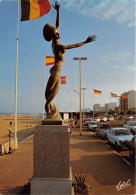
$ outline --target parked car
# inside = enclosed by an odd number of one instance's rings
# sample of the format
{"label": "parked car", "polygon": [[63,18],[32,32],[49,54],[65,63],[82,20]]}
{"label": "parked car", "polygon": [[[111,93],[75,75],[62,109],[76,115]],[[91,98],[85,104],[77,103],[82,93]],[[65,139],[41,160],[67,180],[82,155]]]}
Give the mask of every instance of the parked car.
{"label": "parked car", "polygon": [[133,120],[134,118],[134,116],[126,116],[126,120]]}
{"label": "parked car", "polygon": [[88,126],[89,122],[93,119],[91,118],[86,118],[84,122],[85,126]]}
{"label": "parked car", "polygon": [[130,159],[134,162],[135,161],[135,157],[136,145],[136,136],[135,136],[130,140],[132,141],[125,140],[127,141],[122,141],[121,139],[120,144],[123,146],[121,147],[125,147],[129,152]]}
{"label": "parked car", "polygon": [[107,134],[110,130],[110,125],[107,123],[99,123],[96,130],[96,136],[97,136],[103,139],[107,139]]}
{"label": "parked car", "polygon": [[134,135],[136,135],[136,122],[134,121],[127,121],[124,123],[124,127],[130,130],[130,132]]}
{"label": "parked car", "polygon": [[100,118],[99,117],[95,117],[94,120],[98,122],[100,122]]}
{"label": "parked car", "polygon": [[100,122],[106,122],[107,120],[107,118],[105,117],[101,117],[100,120]]}
{"label": "parked car", "polygon": [[96,130],[97,126],[97,121],[90,121],[88,125],[89,130],[94,131]]}
{"label": "parked car", "polygon": [[121,139],[123,141],[127,140],[130,141],[133,137],[133,136],[130,131],[131,130],[126,129],[128,128],[116,127],[118,128],[111,128],[109,132],[108,134],[107,132],[107,136],[108,142],[109,142],[113,144],[115,146],[116,150],[120,149],[121,145],[120,143]]}
{"label": "parked car", "polygon": [[107,116],[107,121],[113,121],[114,119],[114,117],[113,116],[109,116],[108,118]]}

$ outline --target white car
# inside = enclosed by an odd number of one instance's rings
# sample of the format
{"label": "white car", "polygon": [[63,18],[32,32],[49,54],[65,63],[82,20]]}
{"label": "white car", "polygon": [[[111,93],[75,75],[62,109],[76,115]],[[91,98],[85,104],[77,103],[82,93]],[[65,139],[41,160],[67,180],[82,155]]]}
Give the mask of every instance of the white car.
{"label": "white car", "polygon": [[107,120],[107,118],[105,117],[101,117],[100,120],[102,122],[106,122]]}
{"label": "white car", "polygon": [[94,131],[96,130],[97,126],[97,121],[90,121],[88,125],[89,130]]}
{"label": "white car", "polygon": [[130,131],[131,130],[126,129],[128,128],[116,127],[118,128],[111,128],[109,132],[108,134],[107,132],[107,136],[108,142],[112,143],[115,147],[117,151],[119,148],[120,147],[121,147],[120,141],[126,141],[124,140],[132,141],[130,140],[134,137],[133,136]]}
{"label": "white car", "polygon": [[85,126],[88,126],[89,122],[93,119],[91,118],[86,118],[84,122]]}
{"label": "white car", "polygon": [[107,116],[107,121],[113,121],[114,119],[114,117],[113,116],[109,116],[108,118]]}
{"label": "white car", "polygon": [[98,117],[97,117],[93,119],[97,122],[100,122],[100,118]]}
{"label": "white car", "polygon": [[132,116],[126,116],[125,120],[128,120],[126,121],[130,120],[134,120],[134,117]]}
{"label": "white car", "polygon": [[124,125],[125,128],[129,129],[132,134],[135,135],[136,135],[136,122],[134,121],[126,121]]}

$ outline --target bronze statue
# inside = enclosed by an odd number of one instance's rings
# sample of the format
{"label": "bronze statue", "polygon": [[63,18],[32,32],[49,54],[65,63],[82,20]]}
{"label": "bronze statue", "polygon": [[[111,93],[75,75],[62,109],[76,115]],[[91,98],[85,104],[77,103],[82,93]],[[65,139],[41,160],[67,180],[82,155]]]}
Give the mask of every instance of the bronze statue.
{"label": "bronze statue", "polygon": [[57,94],[60,88],[60,73],[62,69],[62,65],[64,60],[64,54],[66,49],[70,49],[79,47],[85,44],[90,42],[95,41],[96,37],[95,35],[91,36],[90,36],[83,42],[71,45],[61,45],[60,41],[59,43],[60,36],[58,31],[59,27],[59,11],[60,5],[56,0],[55,2],[55,6],[53,6],[56,11],[57,11],[56,26],[57,27],[53,27],[51,24],[46,24],[43,29],[43,35],[46,41],[51,41],[52,39],[52,48],[55,59],[55,63],[53,67],[50,70],[50,75],[49,79],[47,83],[45,94],[46,101],[45,108],[47,116],[46,119],[57,120],[62,120],[61,116],[53,102],[53,100]]}

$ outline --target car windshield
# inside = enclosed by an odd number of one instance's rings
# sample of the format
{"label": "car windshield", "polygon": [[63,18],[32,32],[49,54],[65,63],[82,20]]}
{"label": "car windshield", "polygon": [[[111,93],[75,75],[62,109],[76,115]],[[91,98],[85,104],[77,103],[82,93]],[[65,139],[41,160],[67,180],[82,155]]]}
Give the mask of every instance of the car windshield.
{"label": "car windshield", "polygon": [[98,124],[96,123],[98,122],[92,122],[89,124],[94,125]]}
{"label": "car windshield", "polygon": [[134,126],[136,126],[136,123],[132,122],[133,123],[129,123],[129,125]]}
{"label": "car windshield", "polygon": [[119,129],[121,130],[116,130],[115,133],[115,135],[131,135],[130,131],[126,129],[126,130]]}
{"label": "car windshield", "polygon": [[107,124],[103,125],[105,124],[99,126],[101,127],[99,128],[104,129],[109,129],[110,128],[109,124]]}

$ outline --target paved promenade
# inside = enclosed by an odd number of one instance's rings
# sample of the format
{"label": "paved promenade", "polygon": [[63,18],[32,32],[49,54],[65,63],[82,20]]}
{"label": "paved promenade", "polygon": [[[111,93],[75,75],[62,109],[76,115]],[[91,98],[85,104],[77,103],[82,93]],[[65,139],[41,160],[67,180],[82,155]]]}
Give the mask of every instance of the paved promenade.
{"label": "paved promenade", "polygon": [[[72,129],[72,132],[70,142],[70,162],[72,169],[73,173],[87,173],[88,175],[86,182],[92,186],[92,194],[135,194],[135,178],[134,169],[122,160],[119,156],[114,153],[113,149],[107,147],[107,145],[97,138],[91,132],[86,129],[83,129],[82,136],[79,136],[79,128],[75,129]],[[30,138],[23,143],[19,145],[18,150],[11,154],[0,156],[0,194],[14,194],[19,192],[24,184],[28,183],[29,179],[33,174],[33,138]],[[129,179],[130,186],[123,189],[119,191],[116,190],[116,187],[120,181],[127,182]]]}

